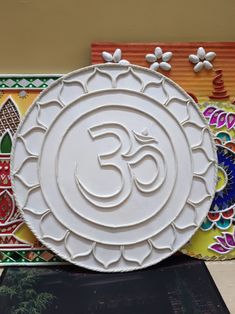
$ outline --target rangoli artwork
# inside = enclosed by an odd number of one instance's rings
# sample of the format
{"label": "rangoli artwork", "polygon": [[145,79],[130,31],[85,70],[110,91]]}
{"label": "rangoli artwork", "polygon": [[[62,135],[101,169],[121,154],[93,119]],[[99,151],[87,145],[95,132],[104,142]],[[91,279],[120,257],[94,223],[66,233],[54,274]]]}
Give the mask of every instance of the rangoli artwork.
{"label": "rangoli artwork", "polygon": [[[185,254],[209,260],[218,259],[230,259],[235,257],[234,239],[235,223],[234,188],[234,170],[235,138],[234,128],[235,124],[235,84],[234,80],[235,74],[235,43],[202,43],[158,43],[144,44],[96,43],[92,44],[92,63],[112,63],[126,65],[133,63],[149,68],[172,79],[185,89],[188,93],[197,103],[215,137],[219,164],[217,184],[215,198],[206,218],[197,233],[182,250]],[[65,263],[38,241],[24,222],[15,202],[13,195],[10,177],[10,160],[13,138],[18,127],[27,110],[39,94],[43,90],[60,77],[59,75],[0,75],[0,82],[0,265],[29,264],[46,264]],[[76,185],[88,197],[93,197],[83,181],[76,179]],[[152,137],[144,127],[141,132],[136,134],[134,141],[140,137]],[[98,141],[96,129],[91,129],[90,134],[94,136],[94,143]],[[140,187],[136,179],[133,186]],[[79,174],[79,166],[76,173]]]}
{"label": "rangoli artwork", "polygon": [[207,260],[226,259],[231,259],[235,257],[234,239],[235,225],[235,116],[235,43],[215,43],[198,42],[194,43],[124,43],[96,43],[92,44],[92,64],[107,62],[103,57],[103,52],[112,53],[118,49],[121,53],[122,57],[130,62],[146,67],[150,68],[163,74],[172,79],[185,89],[188,93],[197,103],[199,108],[206,119],[210,128],[213,133],[217,149],[217,155],[219,164],[218,169],[216,193],[210,209],[206,218],[197,232],[185,247],[183,247],[182,252],[189,255]]}
{"label": "rangoli artwork", "polygon": [[20,123],[24,116],[26,111],[40,92],[56,80],[59,76],[40,75],[36,76],[30,75],[26,75],[22,76],[18,75],[2,75],[0,78],[0,165],[0,265],[25,265],[30,264],[35,265],[42,265],[64,263],[63,261],[39,242],[26,225],[17,207],[13,194],[10,176],[10,159],[12,148],[13,138]]}
{"label": "rangoli artwork", "polygon": [[13,188],[17,203],[29,227],[45,245],[64,259],[79,266],[98,271],[127,271],[144,268],[157,263],[176,252],[187,242],[200,226],[209,209],[213,199],[216,182],[217,158],[215,146],[208,124],[191,97],[175,83],[159,73],[139,66],[108,63],[103,65],[86,67],[66,75],[56,81],[46,90],[42,92],[28,112],[16,135],[11,163],[11,173],[13,181]]}

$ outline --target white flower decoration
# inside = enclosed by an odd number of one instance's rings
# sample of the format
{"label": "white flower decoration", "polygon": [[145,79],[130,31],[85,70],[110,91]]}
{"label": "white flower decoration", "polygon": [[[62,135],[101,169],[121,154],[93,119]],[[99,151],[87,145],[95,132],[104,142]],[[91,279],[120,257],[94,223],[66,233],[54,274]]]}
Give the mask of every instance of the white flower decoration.
{"label": "white flower decoration", "polygon": [[162,49],[160,47],[156,47],[154,53],[152,54],[147,54],[145,57],[147,62],[151,63],[150,68],[151,69],[157,71],[159,68],[165,71],[170,71],[171,69],[171,65],[167,62],[170,61],[173,55],[173,53],[171,52],[167,52],[163,53]]}
{"label": "white flower decoration", "polygon": [[189,55],[189,61],[194,64],[195,64],[194,69],[193,67],[194,72],[198,72],[202,70],[204,67],[206,70],[210,70],[213,68],[213,64],[210,62],[216,57],[216,53],[214,52],[210,52],[206,53],[205,49],[203,47],[199,47],[197,50],[197,54],[195,55],[193,54]]}
{"label": "white flower decoration", "polygon": [[107,62],[116,63],[124,65],[126,65],[130,64],[130,62],[124,59],[122,59],[122,53],[121,49],[117,48],[114,52],[113,54],[109,53],[110,52],[103,51],[102,54],[103,59]]}

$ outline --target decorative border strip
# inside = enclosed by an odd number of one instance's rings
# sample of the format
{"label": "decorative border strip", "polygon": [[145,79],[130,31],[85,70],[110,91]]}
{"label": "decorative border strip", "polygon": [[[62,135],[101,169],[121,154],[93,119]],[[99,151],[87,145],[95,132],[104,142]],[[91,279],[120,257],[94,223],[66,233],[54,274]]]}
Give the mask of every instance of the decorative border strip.
{"label": "decorative border strip", "polygon": [[42,249],[30,249],[32,250],[26,249],[22,250],[18,249],[19,250],[1,250],[0,253],[0,266],[6,266],[27,265],[44,265],[42,266],[49,265],[68,265],[69,263],[64,261],[64,260],[57,256],[49,250],[44,248]]}
{"label": "decorative border strip", "polygon": [[0,89],[44,89],[46,88],[52,83],[62,76],[64,75],[62,74],[52,74],[54,75],[48,74],[17,74],[13,74],[11,75],[7,74],[4,74],[0,75]]}

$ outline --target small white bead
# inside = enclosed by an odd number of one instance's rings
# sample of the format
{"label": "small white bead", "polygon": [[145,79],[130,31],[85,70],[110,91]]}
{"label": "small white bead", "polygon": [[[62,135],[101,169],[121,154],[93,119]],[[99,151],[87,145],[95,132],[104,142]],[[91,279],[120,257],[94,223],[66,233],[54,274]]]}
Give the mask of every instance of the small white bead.
{"label": "small white bead", "polygon": [[210,70],[214,67],[213,66],[209,61],[205,60],[204,62],[203,60],[203,64],[205,68],[205,69]]}
{"label": "small white bead", "polygon": [[105,61],[107,62],[111,62],[113,58],[112,56],[113,55],[105,51],[103,53],[102,51],[102,56]]}
{"label": "small white bead", "polygon": [[150,67],[151,70],[157,71],[159,67],[159,63],[158,62],[154,62]]}
{"label": "small white bead", "polygon": [[171,69],[171,65],[169,63],[165,62],[161,62],[160,64],[160,68],[165,71],[170,71]]}
{"label": "small white bead", "polygon": [[215,58],[216,54],[215,52],[208,52],[205,57],[205,58],[207,61],[211,61]]}
{"label": "small white bead", "polygon": [[119,61],[119,64],[123,65],[127,65],[131,63],[127,60],[123,59]]}
{"label": "small white bead", "polygon": [[165,52],[164,54],[163,52],[162,59],[164,62],[168,62],[172,57],[173,53],[172,55],[172,52]]}
{"label": "small white bead", "polygon": [[152,63],[156,61],[157,60],[157,56],[156,58],[155,54],[147,54],[145,57],[147,62]]}
{"label": "small white bead", "polygon": [[205,58],[206,53],[204,48],[203,47],[199,47],[197,51],[197,55],[200,60],[204,60]]}
{"label": "small white bead", "polygon": [[160,59],[162,56],[162,49],[160,47],[156,47],[155,50],[155,56],[158,58],[156,59]]}
{"label": "small white bead", "polygon": [[117,48],[114,53],[113,56],[113,61],[116,63],[118,63],[121,59],[122,54],[121,49]]}
{"label": "small white bead", "polygon": [[195,71],[196,73],[202,70],[203,66],[203,62],[199,61],[201,62],[199,62],[195,65],[193,69],[194,69],[194,73]]}
{"label": "small white bead", "polygon": [[200,61],[199,60],[198,56],[197,56],[193,54],[192,53],[189,57],[189,61],[194,64],[196,64]]}

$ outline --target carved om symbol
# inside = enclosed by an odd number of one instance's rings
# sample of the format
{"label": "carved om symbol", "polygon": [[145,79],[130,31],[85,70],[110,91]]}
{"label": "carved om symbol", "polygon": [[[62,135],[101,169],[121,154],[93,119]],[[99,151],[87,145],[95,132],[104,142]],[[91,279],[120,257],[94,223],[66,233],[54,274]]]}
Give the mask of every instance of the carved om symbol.
{"label": "carved om symbol", "polygon": [[[140,134],[133,131],[129,132],[124,126],[118,123],[104,123],[90,128],[88,131],[93,140],[101,139],[105,137],[113,137],[118,140],[118,144],[113,151],[103,154],[98,154],[98,161],[100,166],[103,170],[111,168],[119,174],[121,178],[121,185],[111,194],[97,194],[92,192],[80,179],[78,165],[76,168],[75,177],[78,188],[83,195],[89,202],[98,207],[107,208],[115,207],[121,204],[128,198],[132,191],[134,184],[139,191],[143,193],[152,193],[159,189],[165,179],[166,172],[163,155],[157,147],[157,141],[155,138],[148,135],[147,131],[144,131]],[[135,173],[134,168],[142,163],[145,159],[150,159],[154,162],[155,168],[154,177],[148,182],[144,182],[139,179]],[[159,163],[164,166],[160,167],[159,168]]]}

